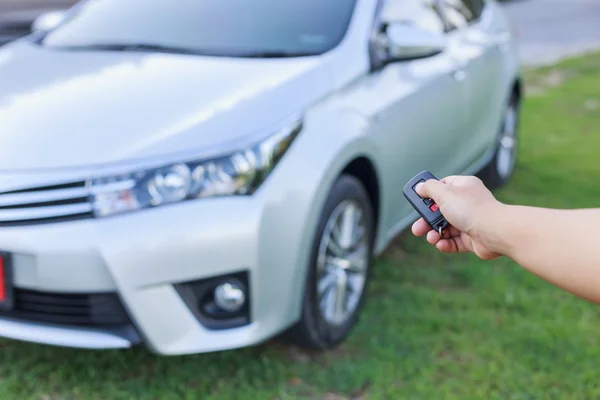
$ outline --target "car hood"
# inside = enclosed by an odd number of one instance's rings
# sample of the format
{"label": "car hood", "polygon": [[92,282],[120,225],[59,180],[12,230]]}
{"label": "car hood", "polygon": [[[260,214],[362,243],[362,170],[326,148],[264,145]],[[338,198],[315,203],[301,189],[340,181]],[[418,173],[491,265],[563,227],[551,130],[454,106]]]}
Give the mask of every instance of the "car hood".
{"label": "car hood", "polygon": [[223,148],[251,135],[268,134],[278,122],[315,102],[329,91],[331,83],[318,57],[278,59],[244,59],[149,53],[72,51],[49,49],[23,41],[0,49],[0,170],[43,169],[99,165],[161,156],[206,149]]}

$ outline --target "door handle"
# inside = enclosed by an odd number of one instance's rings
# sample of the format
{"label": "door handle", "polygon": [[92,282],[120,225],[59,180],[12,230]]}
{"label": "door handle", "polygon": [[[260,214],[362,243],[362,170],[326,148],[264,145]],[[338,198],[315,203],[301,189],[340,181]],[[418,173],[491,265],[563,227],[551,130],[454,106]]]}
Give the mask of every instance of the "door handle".
{"label": "door handle", "polygon": [[507,51],[509,47],[510,38],[510,34],[506,32],[501,33],[497,34],[493,37],[493,43],[496,48],[503,52]]}
{"label": "door handle", "polygon": [[466,33],[464,37],[466,41],[472,44],[478,45],[486,47],[491,47],[496,48],[502,51],[506,51],[508,47],[511,37],[510,33],[505,31],[498,31],[491,33],[485,33],[481,31],[477,30],[471,30]]}
{"label": "door handle", "polygon": [[459,81],[463,81],[467,78],[467,73],[466,69],[468,65],[468,63],[463,61],[459,61],[455,67],[452,70],[450,74],[454,80]]}

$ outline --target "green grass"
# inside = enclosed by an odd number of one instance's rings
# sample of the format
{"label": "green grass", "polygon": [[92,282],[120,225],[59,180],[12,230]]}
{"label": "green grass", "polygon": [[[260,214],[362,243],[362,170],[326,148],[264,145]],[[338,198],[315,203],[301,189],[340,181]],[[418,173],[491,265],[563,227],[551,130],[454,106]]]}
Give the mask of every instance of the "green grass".
{"label": "green grass", "polygon": [[[470,255],[450,256],[439,254],[422,241],[404,234],[378,262],[364,317],[346,344],[337,350],[322,355],[308,354],[272,341],[259,347],[205,355],[165,358],[156,357],[141,348],[125,351],[95,352],[48,347],[11,341],[0,341],[0,399],[201,399],[488,399],[600,399],[600,308],[555,288],[521,269],[507,258],[485,263]],[[600,197],[600,73],[600,55],[594,55],[528,73],[528,94],[522,124],[522,145],[517,173],[509,186],[497,193],[502,200],[513,203],[566,208],[598,206]]]}

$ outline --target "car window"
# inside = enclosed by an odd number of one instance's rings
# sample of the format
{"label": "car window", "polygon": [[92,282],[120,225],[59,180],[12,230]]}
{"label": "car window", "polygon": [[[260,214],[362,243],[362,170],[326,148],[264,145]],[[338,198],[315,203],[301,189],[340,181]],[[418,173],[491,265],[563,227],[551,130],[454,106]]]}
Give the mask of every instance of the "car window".
{"label": "car window", "polygon": [[95,47],[114,48],[118,46],[138,46],[142,45],[184,50],[205,54],[241,56],[245,55],[272,54],[320,54],[333,48],[343,39],[352,17],[356,0],[167,0],[88,0],[80,4],[75,13],[42,40],[42,45],[53,47]]}
{"label": "car window", "polygon": [[480,18],[484,8],[485,2],[485,0],[463,0],[466,6],[470,9],[474,16],[474,20],[476,20]]}
{"label": "car window", "polygon": [[447,30],[449,31],[463,28],[480,18],[483,7],[483,0],[438,0],[447,24]]}
{"label": "car window", "polygon": [[381,13],[381,21],[384,25],[391,22],[400,23],[405,23],[419,27],[437,33],[443,34],[445,31],[445,27],[440,10],[435,0],[384,0],[383,7]]}

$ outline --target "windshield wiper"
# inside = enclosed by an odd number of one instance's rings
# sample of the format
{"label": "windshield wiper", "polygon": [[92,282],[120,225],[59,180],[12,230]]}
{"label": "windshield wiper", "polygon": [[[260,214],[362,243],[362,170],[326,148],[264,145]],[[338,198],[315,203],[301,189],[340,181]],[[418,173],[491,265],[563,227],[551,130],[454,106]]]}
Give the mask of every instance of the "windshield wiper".
{"label": "windshield wiper", "polygon": [[286,58],[301,57],[314,56],[319,53],[307,52],[280,51],[270,51],[265,51],[243,52],[238,53],[232,56],[238,57],[251,58]]}
{"label": "windshield wiper", "polygon": [[206,51],[190,48],[177,47],[146,43],[90,43],[90,44],[55,46],[55,48],[75,51],[80,50],[114,51],[129,52],[156,52],[178,54],[183,54],[226,57],[253,58],[286,58],[312,56],[317,55],[317,53],[305,52],[279,51],[271,51],[267,50],[242,52],[228,51],[219,52],[213,51]]}
{"label": "windshield wiper", "polygon": [[71,50],[97,50],[101,51],[144,52],[158,52],[165,53],[182,54],[205,55],[205,53],[192,49],[154,44],[138,43],[125,43],[121,44],[115,43],[90,43],[92,44],[56,46],[51,46],[62,49]]}

